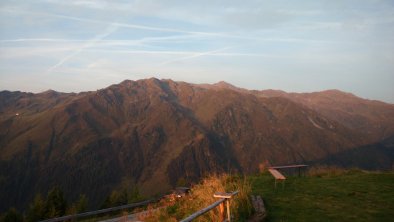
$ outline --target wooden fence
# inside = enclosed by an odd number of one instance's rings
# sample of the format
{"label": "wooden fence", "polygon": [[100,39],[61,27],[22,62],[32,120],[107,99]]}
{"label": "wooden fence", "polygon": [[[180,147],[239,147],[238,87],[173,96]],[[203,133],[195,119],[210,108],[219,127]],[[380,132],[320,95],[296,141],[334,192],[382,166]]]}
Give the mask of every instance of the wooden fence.
{"label": "wooden fence", "polygon": [[[213,209],[219,206],[219,215],[220,221],[230,222],[231,220],[230,203],[230,199],[235,195],[239,193],[237,191],[230,193],[215,193],[213,197],[220,198],[220,199],[209,206],[196,212],[179,222],[189,222],[195,219]],[[153,199],[135,203],[109,208],[77,214],[64,216],[56,218],[48,219],[39,222],[58,222],[78,219],[79,218],[97,215],[116,211],[121,210],[144,206],[157,201],[157,199]],[[224,217],[225,208],[226,204],[226,216]],[[225,220],[223,219],[226,217],[228,218]]]}
{"label": "wooden fence", "polygon": [[220,198],[220,199],[209,206],[196,212],[180,221],[181,222],[189,222],[208,212],[218,206],[219,206],[219,221],[224,221],[224,210],[224,204],[226,204],[227,210],[227,220],[225,220],[225,221],[230,222],[231,222],[230,204],[230,200],[234,195],[238,194],[238,190],[234,192],[230,193],[215,193],[213,197]]}
{"label": "wooden fence", "polygon": [[79,218],[91,216],[106,213],[121,210],[134,208],[144,206],[150,203],[158,201],[155,199],[150,199],[152,200],[148,200],[136,203],[129,204],[116,207],[108,208],[95,211],[93,211],[77,214],[64,216],[56,218],[49,219],[41,221],[42,222],[58,222],[62,221],[73,220]]}

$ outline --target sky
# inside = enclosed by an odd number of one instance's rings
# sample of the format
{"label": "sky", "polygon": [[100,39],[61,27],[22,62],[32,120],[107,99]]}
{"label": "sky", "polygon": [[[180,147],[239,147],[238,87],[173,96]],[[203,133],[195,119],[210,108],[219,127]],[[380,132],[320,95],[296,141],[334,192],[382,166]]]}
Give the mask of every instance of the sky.
{"label": "sky", "polygon": [[227,1],[207,0],[192,1],[178,0],[29,0],[0,0],[0,90],[40,92],[50,89],[65,92],[75,92],[95,90],[120,82],[126,79],[135,80],[153,77],[193,83],[215,83],[223,80],[239,87],[250,89],[278,89],[290,92],[309,92],[336,89],[353,93],[360,97],[394,103],[394,0],[271,0]]}

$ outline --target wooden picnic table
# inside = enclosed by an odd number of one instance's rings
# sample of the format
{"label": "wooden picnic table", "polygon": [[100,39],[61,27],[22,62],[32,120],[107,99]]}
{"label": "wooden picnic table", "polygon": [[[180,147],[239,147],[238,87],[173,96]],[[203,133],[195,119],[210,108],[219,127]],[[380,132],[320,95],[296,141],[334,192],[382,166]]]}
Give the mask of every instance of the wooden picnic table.
{"label": "wooden picnic table", "polygon": [[286,179],[286,178],[283,174],[278,171],[280,169],[298,169],[298,173],[300,177],[301,173],[301,168],[309,167],[307,166],[309,165],[299,164],[298,165],[294,165],[276,166],[270,166],[268,170],[275,179],[275,186],[276,188],[276,184],[277,180],[282,181],[284,187],[284,183]]}
{"label": "wooden picnic table", "polygon": [[305,168],[309,166],[304,164],[299,164],[297,165],[293,165],[277,166],[272,166],[268,168],[271,169],[277,169],[275,170],[284,169],[298,169],[298,175],[301,176],[301,168]]}

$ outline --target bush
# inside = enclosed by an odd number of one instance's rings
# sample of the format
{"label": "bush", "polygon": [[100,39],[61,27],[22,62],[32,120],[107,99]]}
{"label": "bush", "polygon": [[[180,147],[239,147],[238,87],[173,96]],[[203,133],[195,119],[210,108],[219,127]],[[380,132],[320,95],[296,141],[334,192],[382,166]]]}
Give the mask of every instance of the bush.
{"label": "bush", "polygon": [[[217,198],[213,197],[215,192],[228,192],[239,191],[239,193],[231,199],[231,213],[234,218],[234,221],[243,221],[251,215],[252,211],[252,207],[250,199],[251,189],[251,185],[245,178],[237,176],[231,176],[225,174],[221,175],[212,175],[205,178],[198,184],[192,187],[190,194],[182,198],[179,198],[170,204],[147,218],[143,221],[178,221],[210,205],[218,200]],[[194,221],[218,221],[219,215],[218,208],[215,209],[208,212]]]}

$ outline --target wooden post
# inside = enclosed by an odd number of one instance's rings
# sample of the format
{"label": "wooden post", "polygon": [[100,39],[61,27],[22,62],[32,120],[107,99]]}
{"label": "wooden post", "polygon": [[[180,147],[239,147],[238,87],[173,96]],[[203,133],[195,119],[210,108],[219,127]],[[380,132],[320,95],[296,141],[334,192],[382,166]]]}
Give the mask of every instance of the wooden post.
{"label": "wooden post", "polygon": [[[218,198],[222,198],[225,199],[227,210],[227,221],[230,222],[231,222],[230,202],[230,199],[239,192],[237,191],[230,193],[222,193],[218,192],[214,194],[214,197]],[[220,221],[223,221],[223,212],[220,212],[221,216],[220,217]],[[224,209],[223,203],[221,204],[223,208]]]}
{"label": "wooden post", "polygon": [[219,206],[219,221],[223,221],[224,219],[224,213],[225,207],[224,206],[224,202],[222,202]]}
{"label": "wooden post", "polygon": [[226,199],[226,202],[225,200],[227,207],[227,221],[230,222],[231,222],[231,218],[230,207],[230,199]]}

